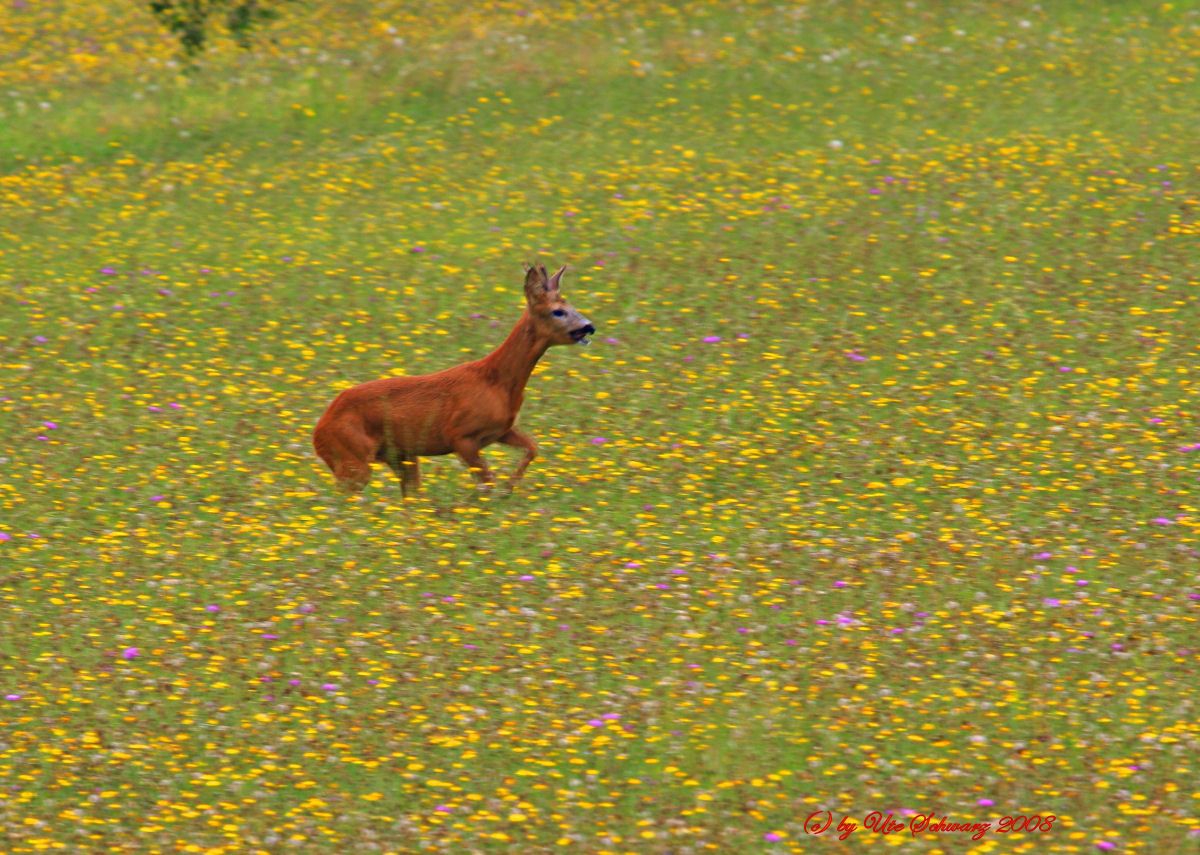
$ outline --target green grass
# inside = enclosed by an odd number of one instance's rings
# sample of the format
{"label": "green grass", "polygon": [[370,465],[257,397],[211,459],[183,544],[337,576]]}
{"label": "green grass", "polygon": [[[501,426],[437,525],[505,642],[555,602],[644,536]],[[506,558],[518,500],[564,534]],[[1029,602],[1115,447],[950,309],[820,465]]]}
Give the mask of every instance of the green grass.
{"label": "green grass", "polygon": [[[909,850],[1185,850],[1199,834],[1194,701],[1197,627],[1196,384],[1196,8],[1195,4],[933,4],[807,6],[486,6],[442,14],[406,6],[314,6],[249,55],[222,46],[188,77],[105,53],[93,68],[19,65],[0,111],[0,436],[0,599],[0,818],[5,850],[252,851],[801,851],[808,815],[937,814],[961,823],[1055,814],[1051,830],[1020,835],[891,834]],[[550,350],[530,382],[521,422],[543,451],[513,496],[478,496],[457,460],[426,460],[423,495],[407,502],[382,468],[361,500],[340,496],[308,445],[313,424],[339,389],[375,377],[437,370],[494,348],[520,313],[521,262],[569,263],[564,292],[600,328],[593,347]],[[91,26],[150,58],[165,54],[152,35],[95,7]],[[517,456],[498,446],[484,453],[503,472]],[[871,848],[880,836],[860,827],[847,844]],[[378,24],[391,19],[407,40],[400,50]]]}

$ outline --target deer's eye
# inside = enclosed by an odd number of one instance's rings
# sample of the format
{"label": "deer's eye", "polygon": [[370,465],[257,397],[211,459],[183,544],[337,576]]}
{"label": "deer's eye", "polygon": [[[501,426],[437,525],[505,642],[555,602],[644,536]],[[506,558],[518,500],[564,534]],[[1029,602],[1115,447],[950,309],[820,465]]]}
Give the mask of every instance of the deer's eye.
{"label": "deer's eye", "polygon": [[565,310],[560,309],[556,309],[552,311],[553,315],[557,317],[564,317],[566,314]]}

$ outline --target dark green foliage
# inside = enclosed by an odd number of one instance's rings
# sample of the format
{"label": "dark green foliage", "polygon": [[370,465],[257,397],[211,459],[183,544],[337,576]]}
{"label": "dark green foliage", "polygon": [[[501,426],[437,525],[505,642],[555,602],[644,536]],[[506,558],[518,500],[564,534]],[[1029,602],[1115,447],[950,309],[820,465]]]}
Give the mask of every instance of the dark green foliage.
{"label": "dark green foliage", "polygon": [[291,0],[204,0],[149,0],[150,9],[157,19],[178,38],[184,55],[191,60],[205,49],[213,20],[222,19],[226,28],[241,47],[248,48],[251,44],[251,33],[258,24],[279,18],[281,5]]}
{"label": "dark green foliage", "polygon": [[226,14],[226,25],[240,47],[246,48],[250,46],[250,32],[256,24],[276,19],[281,15],[278,6],[264,5],[254,0],[245,0],[231,4]]}

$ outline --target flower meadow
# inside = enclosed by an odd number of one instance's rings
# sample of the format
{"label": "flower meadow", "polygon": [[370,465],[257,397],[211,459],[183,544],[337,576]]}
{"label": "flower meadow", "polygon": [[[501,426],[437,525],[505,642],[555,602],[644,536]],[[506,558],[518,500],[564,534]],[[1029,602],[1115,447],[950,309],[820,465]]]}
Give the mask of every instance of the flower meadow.
{"label": "flower meadow", "polygon": [[[1186,851],[1200,844],[1200,732],[1195,686],[1200,656],[1200,251],[1197,244],[1200,11],[1194,3],[935,3],[373,2],[289,4],[246,51],[221,34],[190,71],[141,5],[27,0],[0,15],[0,742],[0,848],[4,851],[790,853],[824,845],[921,851]],[[374,377],[431,372],[489,352],[520,315],[522,261],[569,264],[563,292],[598,328],[591,348],[552,348],[531,377],[520,421],[542,450],[515,494],[479,494],[456,459],[425,459],[423,493],[407,500],[384,466],[361,497],[341,496],[310,448],[311,428],[337,391]],[[901,830],[812,835],[808,816],[863,817],[893,814]],[[993,826],[985,835],[911,828],[932,815]],[[1002,816],[1055,817],[1047,830],[999,832]],[[519,455],[494,445],[484,455],[504,474]]]}

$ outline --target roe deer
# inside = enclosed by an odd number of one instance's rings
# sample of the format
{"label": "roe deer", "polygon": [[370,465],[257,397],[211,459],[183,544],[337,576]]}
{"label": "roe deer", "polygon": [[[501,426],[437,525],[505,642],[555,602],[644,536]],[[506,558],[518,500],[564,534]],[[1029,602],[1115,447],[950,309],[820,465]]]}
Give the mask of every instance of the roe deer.
{"label": "roe deer", "polygon": [[535,441],[514,426],[528,378],[542,355],[552,345],[587,343],[596,328],[561,296],[559,288],[565,266],[549,277],[544,266],[526,267],[525,290],[527,307],[504,342],[484,358],[429,375],[387,378],[361,384],[338,394],[316,425],[313,438],[315,452],[331,469],[340,487],[352,493],[362,490],[370,479],[372,461],[384,461],[400,476],[403,496],[419,488],[419,457],[455,453],[471,468],[481,486],[490,486],[494,480],[479,450],[497,441],[525,452],[510,481],[514,486],[537,455]]}

